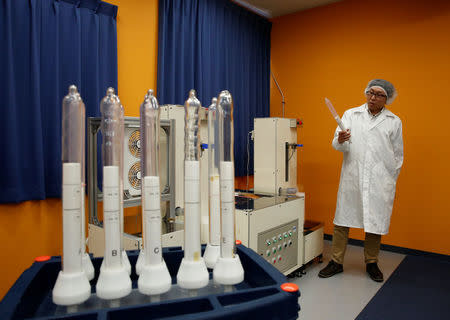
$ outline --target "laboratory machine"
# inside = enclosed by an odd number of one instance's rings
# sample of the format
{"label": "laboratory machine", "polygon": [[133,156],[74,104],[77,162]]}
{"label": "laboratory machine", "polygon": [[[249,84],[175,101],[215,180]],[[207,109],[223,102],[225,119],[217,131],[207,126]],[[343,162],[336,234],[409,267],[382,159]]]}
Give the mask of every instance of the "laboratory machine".
{"label": "laboratory machine", "polygon": [[305,220],[305,192],[298,192],[297,182],[298,172],[297,159],[300,146],[297,137],[298,120],[286,118],[255,118],[253,135],[254,143],[254,191],[250,193],[239,193],[236,198],[236,229],[237,237],[246,245],[254,250],[280,271],[287,275],[298,270],[302,270],[306,264],[317,257],[321,257],[323,249],[323,224]]}

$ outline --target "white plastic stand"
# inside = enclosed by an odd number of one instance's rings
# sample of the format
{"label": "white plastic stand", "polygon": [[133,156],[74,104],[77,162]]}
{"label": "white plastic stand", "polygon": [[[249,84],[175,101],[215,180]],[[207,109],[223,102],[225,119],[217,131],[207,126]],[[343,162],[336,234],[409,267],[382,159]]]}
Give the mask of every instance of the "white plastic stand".
{"label": "white plastic stand", "polygon": [[197,261],[189,261],[183,258],[177,275],[177,283],[181,288],[188,289],[199,289],[204,287],[208,285],[209,279],[209,275],[203,258]]}
{"label": "white plastic stand", "polygon": [[213,271],[213,277],[214,281],[220,284],[227,285],[232,285],[240,283],[244,280],[244,271],[238,255],[235,254],[234,258],[225,258],[219,257],[219,258]]}
{"label": "white plastic stand", "polygon": [[121,228],[120,227],[120,219],[119,172],[119,166],[105,166],[103,169],[103,192],[104,196],[103,200],[104,212],[105,248],[104,260],[100,271],[100,275],[96,287],[97,296],[103,299],[118,299],[128,295],[131,291],[131,281],[127,270],[123,262],[123,252],[120,247]]}
{"label": "white plastic stand", "polygon": [[135,267],[137,276],[138,275],[142,274],[141,273],[144,262],[144,257],[145,253],[144,249],[141,249],[139,253],[139,254]]}
{"label": "white plastic stand", "polygon": [[[123,266],[126,270],[129,276],[130,274],[131,276],[131,265],[129,261],[128,257],[125,250],[122,250],[122,264]],[[100,269],[100,271],[103,270],[105,262],[105,260],[103,260]]]}
{"label": "white plastic stand", "polygon": [[210,226],[209,239],[210,240],[207,246],[203,257],[208,268],[213,269],[220,255],[220,179],[219,175],[211,175],[209,181],[209,222]]}
{"label": "white plastic stand", "polygon": [[128,258],[127,254],[125,250],[122,250],[122,263],[127,271],[128,275],[131,275],[131,265]]}
{"label": "white plastic stand", "polygon": [[94,273],[94,268],[92,264],[92,262],[88,253],[86,253],[86,247],[85,226],[85,189],[84,184],[81,189],[82,209],[82,226],[81,241],[82,263],[82,267],[88,279],[88,280],[92,280],[94,277],[95,271]]}
{"label": "white plastic stand", "polygon": [[234,196],[234,165],[232,161],[221,161],[220,164],[221,212],[221,232],[222,236],[221,245],[221,256],[218,260],[213,271],[213,278],[215,282],[225,285],[232,285],[240,283],[244,280],[244,271],[238,255],[234,253],[235,247],[235,226],[234,215],[235,211]]}
{"label": "white plastic stand", "polygon": [[144,265],[142,268],[141,273],[138,280],[138,288],[141,293],[148,295],[153,295],[162,294],[170,290],[172,280],[164,260],[159,264],[153,265]]}
{"label": "white plastic stand", "polygon": [[166,265],[162,257],[161,238],[160,181],[158,176],[145,176],[143,180],[143,192],[142,199],[144,223],[144,254],[142,255],[144,262],[138,280],[138,288],[141,293],[149,295],[155,295],[167,292],[171,286],[172,280]]}
{"label": "white plastic stand", "polygon": [[206,267],[205,262],[201,256],[200,233],[200,198],[199,189],[200,185],[199,172],[199,162],[185,160],[185,186],[184,190],[185,200],[185,238],[184,249],[185,253],[178,271],[177,278],[177,283],[181,288],[192,289],[198,289],[206,286],[209,281],[209,274]]}
{"label": "white plastic stand", "polygon": [[210,269],[214,269],[215,266],[219,257],[220,257],[220,245],[215,245],[207,244],[204,254],[204,258],[206,266]]}
{"label": "white plastic stand", "polygon": [[95,275],[95,271],[90,257],[88,253],[85,252],[82,257],[82,268],[87,277],[89,281],[93,279]]}
{"label": "white plastic stand", "polygon": [[127,272],[125,268],[113,269],[109,268],[105,268],[100,271],[100,275],[96,287],[96,293],[99,298],[108,300],[117,299],[127,296],[131,291],[131,281]]}
{"label": "white plastic stand", "polygon": [[77,272],[66,272],[60,271],[58,275],[57,280],[53,289],[52,294],[53,302],[58,305],[68,306],[80,304],[88,300],[91,294],[91,290],[89,282],[84,272],[83,271]]}
{"label": "white plastic stand", "polygon": [[85,301],[90,297],[91,291],[88,279],[82,268],[82,260],[80,243],[81,233],[81,218],[82,212],[81,203],[81,170],[80,163],[63,163],[63,178],[62,195],[63,217],[63,252],[62,269],[59,273],[54,287],[52,293],[53,302],[58,305],[63,305],[67,306],[79,304]]}

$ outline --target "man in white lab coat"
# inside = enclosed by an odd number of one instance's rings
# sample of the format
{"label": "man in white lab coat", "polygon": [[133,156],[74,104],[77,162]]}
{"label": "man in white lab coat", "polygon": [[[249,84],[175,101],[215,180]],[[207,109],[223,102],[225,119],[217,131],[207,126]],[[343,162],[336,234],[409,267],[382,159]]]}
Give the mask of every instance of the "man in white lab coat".
{"label": "man in white lab coat", "polygon": [[334,223],[334,231],[332,245],[332,258],[328,265],[319,272],[319,277],[327,278],[343,271],[343,261],[348,239],[349,228],[363,228],[365,232],[364,254],[367,272],[373,281],[383,282],[383,275],[377,264],[380,247],[381,236],[388,233],[396,187],[396,183],[403,161],[402,123],[400,118],[387,109],[384,105],[392,103],[396,96],[396,90],[390,82],[380,79],[375,79],[370,81],[365,91],[367,102],[361,106],[347,110],[341,119],[348,131],[336,130],[332,144],[336,150],[343,152],[343,160]]}

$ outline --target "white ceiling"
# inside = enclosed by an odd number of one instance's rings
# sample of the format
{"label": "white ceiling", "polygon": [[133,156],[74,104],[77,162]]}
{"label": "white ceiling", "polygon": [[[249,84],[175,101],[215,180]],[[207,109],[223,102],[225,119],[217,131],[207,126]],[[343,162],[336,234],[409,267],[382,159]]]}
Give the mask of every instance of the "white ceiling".
{"label": "white ceiling", "polygon": [[231,0],[248,9],[268,18],[272,18],[296,12],[324,5],[335,2],[342,1],[340,0]]}

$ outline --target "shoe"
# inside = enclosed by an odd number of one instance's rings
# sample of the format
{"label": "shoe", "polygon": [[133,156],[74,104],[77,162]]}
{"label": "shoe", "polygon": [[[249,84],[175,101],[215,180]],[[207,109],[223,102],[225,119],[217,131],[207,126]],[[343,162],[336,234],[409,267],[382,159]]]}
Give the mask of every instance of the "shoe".
{"label": "shoe", "polygon": [[372,280],[378,282],[383,282],[383,274],[380,270],[377,264],[378,263],[367,263],[366,266],[366,270]]}
{"label": "shoe", "polygon": [[318,275],[319,277],[323,278],[327,278],[339,273],[343,272],[343,265],[335,262],[336,261],[331,260],[326,267],[321,270]]}

